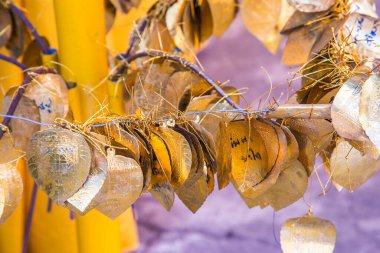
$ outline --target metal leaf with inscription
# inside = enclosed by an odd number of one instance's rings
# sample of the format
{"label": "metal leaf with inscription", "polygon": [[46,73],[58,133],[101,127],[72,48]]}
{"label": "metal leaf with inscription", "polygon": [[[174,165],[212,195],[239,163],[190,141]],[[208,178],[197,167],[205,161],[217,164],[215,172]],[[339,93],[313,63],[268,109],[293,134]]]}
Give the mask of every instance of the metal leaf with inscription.
{"label": "metal leaf with inscription", "polygon": [[88,177],[83,185],[75,194],[68,198],[65,204],[70,210],[81,215],[84,215],[105,200],[105,194],[102,195],[102,191],[101,191],[105,184],[107,173],[107,165],[108,167],[107,159],[95,148],[93,148],[93,154],[92,152],[93,160],[93,164]]}
{"label": "metal leaf with inscription", "polygon": [[346,141],[340,141],[336,146],[332,153],[332,154],[326,168],[328,173],[332,178],[334,182],[347,189],[350,191],[354,191],[366,182],[380,170],[380,160],[374,160],[370,155],[366,154],[362,154],[356,149],[352,146]]}
{"label": "metal leaf with inscription", "polygon": [[227,127],[228,136],[226,136],[231,148],[230,150],[221,151],[224,152],[231,152],[231,175],[235,185],[237,186],[239,191],[244,192],[249,188],[261,182],[267,175],[271,169],[268,165],[268,161],[267,150],[262,137],[253,125],[253,121],[240,120],[230,122]]}
{"label": "metal leaf with inscription", "polygon": [[37,132],[33,135],[28,145],[26,154],[28,169],[38,186],[42,188],[52,200],[56,201],[58,204],[62,204],[77,191],[85,182],[89,173],[91,162],[91,151],[86,141],[83,136],[79,134],[66,129],[58,129],[48,129]]}
{"label": "metal leaf with inscription", "polygon": [[359,119],[359,112],[360,98],[362,86],[364,82],[369,76],[363,75],[358,75],[351,78],[342,85],[335,97],[333,101],[331,109],[331,113],[332,123],[339,136],[350,139],[354,140],[363,141],[367,138],[361,125]]}
{"label": "metal leaf with inscription", "polygon": [[275,123],[268,121],[255,120],[257,121],[251,121],[251,126],[258,131],[262,138],[264,142],[266,148],[268,160],[268,173],[264,179],[257,184],[249,188],[243,192],[238,191],[245,202],[250,208],[255,206],[259,204],[259,200],[258,197],[260,197],[268,191],[276,182],[280,174],[284,167],[286,159],[287,151],[287,143],[285,134],[279,125],[278,127]]}
{"label": "metal leaf with inscription", "polygon": [[359,119],[362,126],[366,134],[376,147],[380,150],[380,74],[374,74],[365,82],[362,88],[362,93],[360,99]]}
{"label": "metal leaf with inscription", "polygon": [[349,40],[349,44],[361,57],[363,59],[370,57],[377,59],[380,59],[380,49],[378,46],[380,42],[380,37],[378,33],[379,22],[377,18],[375,18],[364,15],[354,13],[350,15],[342,28],[342,30],[345,35]]}
{"label": "metal leaf with inscription", "polygon": [[325,11],[332,7],[335,3],[338,0],[288,0],[288,3],[299,11],[304,12],[320,12]]}
{"label": "metal leaf with inscription", "polygon": [[141,195],[143,184],[143,174],[140,166],[134,159],[118,155],[112,155],[112,154],[107,157],[108,166],[107,167],[107,176],[101,194],[105,194],[105,198],[100,205],[97,206],[96,209],[111,219],[115,219],[128,209],[137,199]]}
{"label": "metal leaf with inscription", "polygon": [[[10,126],[11,131],[14,142],[14,146],[18,149],[25,150],[28,142],[30,138],[35,132],[39,131],[41,127],[39,125],[29,122],[21,120],[11,119]],[[36,104],[33,100],[26,97],[27,96],[22,96],[19,102],[13,115],[15,116],[27,118],[35,121],[40,123],[40,117],[39,110]],[[6,114],[12,102],[13,98],[17,91],[17,88],[11,88],[3,99],[2,104],[2,110],[3,114]]]}
{"label": "metal leaf with inscription", "polygon": [[[41,118],[41,122],[46,123],[54,123],[56,118],[65,118],[68,112],[68,103],[67,90],[66,93],[66,97],[63,97],[63,93],[61,92],[59,83],[55,83],[49,76],[47,79],[41,79],[46,75],[42,75],[39,79],[41,80],[34,79],[31,83],[29,83],[24,95],[35,102],[39,110],[39,113]],[[38,78],[38,76],[34,78]]]}
{"label": "metal leaf with inscription", "polygon": [[11,162],[13,163],[0,164],[0,218],[0,225],[7,220],[15,210],[20,202],[22,198],[23,192],[23,184],[21,176],[19,172],[16,167],[16,162]]}
{"label": "metal leaf with inscription", "polygon": [[5,132],[0,140],[0,164],[3,164],[15,161],[19,158],[24,155],[24,152],[14,147],[14,140],[9,132]]}
{"label": "metal leaf with inscription", "polygon": [[305,216],[287,220],[283,225],[281,229],[280,235],[281,243],[281,247],[284,253],[332,253],[334,249],[335,245],[336,237],[336,230],[334,225],[330,221],[326,220],[316,217],[309,216]]}
{"label": "metal leaf with inscription", "polygon": [[33,78],[33,82],[48,89],[57,96],[59,97],[64,109],[63,112],[63,116],[61,117],[66,117],[69,111],[69,99],[68,90],[66,82],[61,75],[52,73],[48,73],[44,74],[37,75]]}

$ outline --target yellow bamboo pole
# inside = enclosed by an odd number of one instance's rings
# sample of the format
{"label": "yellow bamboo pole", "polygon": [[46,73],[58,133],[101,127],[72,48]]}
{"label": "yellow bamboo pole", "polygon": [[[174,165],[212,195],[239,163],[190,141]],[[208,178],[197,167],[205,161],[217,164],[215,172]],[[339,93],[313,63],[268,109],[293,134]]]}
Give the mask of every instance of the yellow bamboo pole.
{"label": "yellow bamboo pole", "polygon": [[124,110],[123,97],[123,92],[122,87],[123,89],[123,83],[120,81],[113,81],[109,79],[107,81],[108,94],[109,110],[113,113],[120,115],[124,115],[125,114]]}
{"label": "yellow bamboo pole", "polygon": [[[24,199],[9,219],[4,223],[0,225],[0,253],[17,253],[21,252],[24,227],[24,212],[25,204]],[[9,63],[0,60],[0,100],[1,102],[5,93],[9,88],[13,86],[18,85],[22,82],[23,76],[23,72],[17,67]],[[26,170],[25,163],[21,160],[17,165],[18,169],[24,178]],[[6,54],[6,50],[0,50],[0,53]],[[1,103],[0,108],[1,110]]]}
{"label": "yellow bamboo pole", "polygon": [[[51,212],[47,212],[48,200],[47,195],[38,189],[33,218],[31,228],[28,253],[46,253],[51,252],[53,246],[54,252],[61,253],[77,253],[77,246],[76,225],[75,221],[70,219],[69,211],[66,209],[53,203]],[[55,23],[55,17],[53,0],[23,0],[23,7],[25,13],[40,35],[46,37],[52,47],[57,48],[57,39],[56,28],[53,24]],[[28,209],[30,204],[29,201],[31,196],[33,185],[33,181],[29,174],[26,178],[27,185],[26,189],[27,197],[27,201],[26,208]],[[56,61],[56,55],[42,56],[45,67],[58,67],[52,61]]]}
{"label": "yellow bamboo pole", "polygon": [[26,11],[25,13],[38,32],[43,36],[47,38],[49,42],[51,47],[57,48],[58,44],[57,39],[56,28],[54,24],[55,20],[54,5],[53,0],[23,0],[24,4],[23,6]]}
{"label": "yellow bamboo pole", "polygon": [[[107,88],[105,80],[108,72],[107,59],[107,53],[105,45],[105,37],[104,2],[101,0],[54,0],[57,25],[60,61],[65,67],[61,69],[65,78],[72,81],[76,81],[79,86],[79,94],[81,105],[80,109],[82,117],[82,121],[87,119],[93,115],[99,108],[99,103],[105,102],[107,92]],[[80,253],[101,253],[105,252],[116,253],[121,253],[120,232],[120,220],[112,221],[95,210],[85,216],[76,218],[77,222],[78,248]],[[74,112],[80,108],[72,108]]]}

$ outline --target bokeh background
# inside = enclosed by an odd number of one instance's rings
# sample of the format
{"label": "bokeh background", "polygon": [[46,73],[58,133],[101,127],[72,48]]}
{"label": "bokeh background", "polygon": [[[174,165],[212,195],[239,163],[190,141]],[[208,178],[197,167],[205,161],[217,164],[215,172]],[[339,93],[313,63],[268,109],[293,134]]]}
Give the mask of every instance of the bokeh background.
{"label": "bokeh background", "polygon": [[[337,231],[336,253],[369,253],[380,252],[380,174],[378,174],[355,192],[351,193],[346,190],[339,192],[329,184],[326,195],[322,194],[322,189],[315,176],[310,181],[310,186],[304,198],[291,206],[274,214],[273,210],[270,206],[263,210],[258,207],[249,209],[231,185],[221,191],[216,188],[197,213],[193,214],[177,199],[171,211],[167,212],[158,202],[147,194],[136,202],[136,207],[141,245],[136,253],[218,253],[237,252],[241,253],[256,252],[281,252],[279,234],[282,225],[287,219],[303,215],[308,211],[311,200],[314,215],[331,220],[335,224]],[[291,73],[296,70],[281,65],[281,54],[272,55],[251,35],[245,30],[239,16],[222,38],[214,39],[199,53],[198,57],[206,71],[213,78],[223,82],[229,80],[231,85],[241,88],[248,87],[249,91],[244,95],[248,103],[252,103],[257,97],[268,91],[271,85],[278,86],[271,94],[277,98],[284,92],[281,102],[285,102],[287,87],[287,79],[291,79]],[[323,168],[319,166],[318,170],[321,177],[322,185],[326,184],[328,179],[324,173]],[[377,0],[378,11],[380,4],[380,0]]]}

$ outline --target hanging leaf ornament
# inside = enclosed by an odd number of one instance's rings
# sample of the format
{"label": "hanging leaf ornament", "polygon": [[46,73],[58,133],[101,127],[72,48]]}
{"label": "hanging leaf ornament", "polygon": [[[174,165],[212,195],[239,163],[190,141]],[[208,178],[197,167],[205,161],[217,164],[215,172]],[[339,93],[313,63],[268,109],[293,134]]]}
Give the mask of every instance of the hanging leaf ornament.
{"label": "hanging leaf ornament", "polygon": [[374,74],[366,80],[362,87],[362,91],[360,99],[359,120],[366,134],[375,146],[380,150],[380,115],[379,111],[380,109],[379,105],[380,95],[380,74]]}
{"label": "hanging leaf ornament", "polygon": [[376,160],[372,158],[370,154],[362,154],[356,149],[352,146],[346,141],[340,141],[336,146],[331,155],[326,167],[328,173],[331,177],[334,182],[347,189],[352,192],[354,191],[367,181],[380,170],[380,160]]}
{"label": "hanging leaf ornament", "polygon": [[359,113],[360,99],[362,86],[364,82],[369,76],[363,75],[359,75],[351,78],[343,84],[336,95],[333,101],[331,109],[331,115],[332,121],[334,128],[340,136],[346,138],[354,140],[363,140],[367,139],[367,138],[359,120]]}
{"label": "hanging leaf ornament", "polygon": [[336,230],[334,225],[330,221],[308,215],[307,216],[290,219],[286,221],[283,225],[281,229],[280,235],[281,241],[281,247],[284,253],[289,253],[300,252],[304,253],[308,252],[323,253],[332,253],[334,249],[335,245],[336,237]]}
{"label": "hanging leaf ornament", "polygon": [[304,12],[318,12],[325,11],[332,7],[335,4],[336,0],[288,0],[288,3],[292,6],[299,11]]}
{"label": "hanging leaf ornament", "polygon": [[60,204],[62,204],[77,191],[85,182],[89,173],[91,165],[91,154],[90,149],[85,139],[79,134],[65,129],[53,128],[36,132],[32,137],[27,147],[27,163],[29,171],[35,181],[47,194],[50,198]]}
{"label": "hanging leaf ornament", "polygon": [[24,155],[24,153],[22,150],[15,148],[14,138],[12,136],[9,132],[5,132],[0,140],[0,153],[3,154],[7,154],[5,155],[1,155],[0,158],[0,164],[4,164],[17,161],[20,157]]}
{"label": "hanging leaf ornament", "polygon": [[279,24],[280,23],[281,9],[281,0],[268,0],[270,1],[262,0],[258,1],[252,0],[242,0],[241,12],[243,22],[247,29],[263,43],[267,48],[270,52],[275,53],[279,46],[281,40],[281,36],[279,33],[281,28]]}
{"label": "hanging leaf ornament", "polygon": [[354,13],[349,16],[342,29],[342,30],[345,35],[349,40],[351,42],[352,48],[362,59],[368,57],[372,57],[376,59],[380,59],[380,50],[378,46],[380,41],[380,37],[378,33],[378,26],[379,22],[378,18],[375,18],[360,14]]}
{"label": "hanging leaf ornament", "polygon": [[85,214],[103,202],[105,198],[104,193],[102,193],[102,189],[105,188],[105,183],[108,172],[107,169],[108,164],[106,159],[97,149],[93,147],[92,150],[92,157],[93,159],[91,167],[90,172],[86,180],[80,189],[69,198],[65,201],[65,205],[72,211],[78,214],[83,215]]}
{"label": "hanging leaf ornament", "polygon": [[[14,145],[16,149],[25,150],[29,140],[34,133],[40,130],[40,126],[27,121],[17,120],[13,119],[15,120],[11,120],[9,127],[10,127],[12,137],[14,141]],[[22,95],[20,99],[13,115],[19,117],[27,118],[37,122],[41,122],[41,118],[38,107],[34,101],[26,96]],[[14,87],[9,90],[6,94],[2,101],[2,110],[3,114],[7,114],[12,102],[18,91],[18,89]]]}
{"label": "hanging leaf ornament", "polygon": [[28,88],[26,89],[25,96],[31,99],[35,102],[38,107],[40,114],[41,122],[48,123],[53,123],[56,118],[65,118],[69,111],[69,105],[68,92],[65,81],[63,79],[60,75],[48,73],[44,74],[37,75],[32,78],[32,82],[28,84]]}
{"label": "hanging leaf ornament", "polygon": [[209,0],[207,1],[203,1],[208,3],[211,11],[212,20],[213,28],[213,34],[218,37],[221,37],[230,25],[234,19],[236,15],[237,11],[237,4],[236,0]]}
{"label": "hanging leaf ornament", "polygon": [[114,150],[110,149],[107,156],[107,174],[102,191],[105,197],[104,201],[99,204],[96,209],[111,219],[115,219],[128,209],[137,199],[141,195],[143,184],[143,176],[141,168],[135,160],[131,158],[118,155],[115,155]]}
{"label": "hanging leaf ornament", "polygon": [[12,214],[15,210],[20,202],[22,198],[23,190],[23,184],[21,176],[19,172],[16,167],[16,162],[12,162],[4,164],[0,164],[0,224],[4,223]]}

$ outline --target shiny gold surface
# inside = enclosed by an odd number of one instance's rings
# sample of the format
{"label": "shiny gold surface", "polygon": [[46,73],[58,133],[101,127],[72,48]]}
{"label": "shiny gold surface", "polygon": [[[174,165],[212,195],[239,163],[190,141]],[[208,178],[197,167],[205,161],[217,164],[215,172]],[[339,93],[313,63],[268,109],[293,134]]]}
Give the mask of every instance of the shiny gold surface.
{"label": "shiny gold surface", "polygon": [[332,104],[331,111],[331,115],[332,121],[334,128],[340,136],[346,138],[354,140],[362,141],[367,139],[363,129],[359,121],[359,112],[360,98],[362,86],[368,76],[364,75],[359,75],[351,78],[342,85],[335,97]]}
{"label": "shiny gold surface", "polygon": [[281,242],[281,247],[284,253],[332,253],[334,249],[335,245],[336,237],[336,230],[334,225],[330,221],[318,218],[318,217],[305,216],[297,218],[290,219],[283,224],[280,234]]}
{"label": "shiny gold surface", "polygon": [[375,146],[380,150],[380,112],[379,114],[380,108],[380,74],[374,74],[365,82],[362,88],[362,93],[360,98],[360,102],[359,119],[361,124],[364,129],[366,134]]}
{"label": "shiny gold surface", "polygon": [[106,180],[102,189],[102,193],[106,198],[95,208],[99,211],[111,219],[115,219],[128,209],[137,199],[141,195],[143,184],[143,176],[141,168],[137,162],[134,159],[117,155],[109,154],[107,158],[108,163]]}
{"label": "shiny gold surface", "polygon": [[35,133],[32,137],[27,148],[27,158],[28,170],[38,185],[47,193],[50,198],[60,204],[62,204],[80,188],[86,180],[91,166],[91,154],[90,149],[86,141],[80,134],[64,129],[47,129]]}
{"label": "shiny gold surface", "polygon": [[5,164],[0,164],[0,189],[1,187],[0,194],[0,224],[2,223],[10,217],[17,207],[22,198],[23,190],[23,184],[21,176],[16,167],[16,162],[12,162]]}

